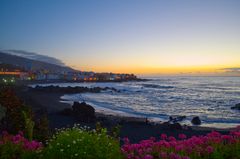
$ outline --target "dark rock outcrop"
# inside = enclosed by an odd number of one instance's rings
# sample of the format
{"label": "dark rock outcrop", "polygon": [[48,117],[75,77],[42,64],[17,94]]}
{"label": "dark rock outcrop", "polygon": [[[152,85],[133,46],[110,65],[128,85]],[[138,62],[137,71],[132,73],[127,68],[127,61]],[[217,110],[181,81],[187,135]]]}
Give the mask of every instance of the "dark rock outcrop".
{"label": "dark rock outcrop", "polygon": [[78,86],[74,87],[69,87],[71,86],[65,87],[61,87],[52,85],[44,87],[45,86],[41,86],[37,85],[37,86],[33,88],[32,87],[28,88],[33,91],[49,92],[62,93],[66,94],[73,93],[88,93],[86,92],[93,93],[100,93],[102,91],[110,90],[114,92],[120,92],[120,91],[112,87],[92,87],[94,88],[82,87]]}
{"label": "dark rock outcrop", "polygon": [[79,121],[87,122],[91,122],[95,120],[96,118],[95,113],[95,109],[91,106],[87,104],[84,102],[80,103],[78,102],[74,102],[73,106],[72,107],[73,115],[78,118]]}
{"label": "dark rock outcrop", "polygon": [[199,117],[197,116],[193,117],[193,119],[191,121],[192,124],[196,125],[200,125],[201,123],[201,121]]}
{"label": "dark rock outcrop", "polygon": [[73,112],[71,108],[66,108],[59,112],[60,115],[69,116],[73,115]]}
{"label": "dark rock outcrop", "polygon": [[183,121],[186,117],[187,116],[170,116],[169,118],[169,122],[171,122],[175,123]]}
{"label": "dark rock outcrop", "polygon": [[237,104],[233,107],[230,108],[233,109],[240,110],[240,103]]}
{"label": "dark rock outcrop", "polygon": [[170,128],[176,130],[181,130],[182,128],[181,124],[177,123],[173,123],[175,124],[170,124]]}
{"label": "dark rock outcrop", "polygon": [[175,130],[182,130],[182,128],[181,124],[177,123],[174,123],[172,124],[168,122],[164,122],[163,124],[162,122],[162,125],[164,129]]}

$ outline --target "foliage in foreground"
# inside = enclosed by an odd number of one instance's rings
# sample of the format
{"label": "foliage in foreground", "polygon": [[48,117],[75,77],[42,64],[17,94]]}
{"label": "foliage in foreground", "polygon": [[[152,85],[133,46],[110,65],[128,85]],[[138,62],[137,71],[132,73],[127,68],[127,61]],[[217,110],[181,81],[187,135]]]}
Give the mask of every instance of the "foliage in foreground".
{"label": "foliage in foreground", "polygon": [[179,140],[173,137],[169,137],[165,134],[161,135],[161,141],[156,141],[154,137],[148,140],[144,140],[137,144],[130,144],[127,138],[124,139],[126,143],[122,147],[122,151],[125,156],[125,158],[130,159],[240,159],[240,129],[232,132],[228,135],[222,135],[219,133],[214,131],[210,133],[205,136],[193,136],[186,140],[186,135],[182,134],[179,135]]}
{"label": "foliage in foreground", "polygon": [[107,135],[107,130],[102,128],[100,132],[98,132],[94,130],[86,130],[86,128],[80,128],[77,126],[72,127],[74,128],[63,129],[57,130],[57,132],[55,136],[49,141],[48,145],[43,152],[43,158],[63,159],[70,158],[93,159],[118,159],[122,158],[122,155],[120,149],[119,141]]}
{"label": "foliage in foreground", "polygon": [[20,132],[16,135],[11,135],[6,132],[2,132],[2,136],[0,140],[0,159],[14,159],[21,158],[25,159],[29,158],[30,159],[38,157],[43,147],[42,143],[34,140],[30,141],[24,137],[22,132]]}
{"label": "foliage in foreground", "polygon": [[4,116],[2,125],[0,125],[4,127],[4,130],[8,129],[8,132],[15,133],[24,129],[24,117],[22,113],[23,111],[27,113],[30,117],[31,112],[29,108],[18,98],[13,90],[9,88],[4,88],[6,89],[0,89],[0,105],[6,109],[6,111]]}
{"label": "foliage in foreground", "polygon": [[19,131],[23,131],[28,138],[29,140],[36,139],[43,141],[47,139],[49,135],[48,118],[47,120],[46,115],[43,115],[39,118],[35,118],[34,114],[29,106],[25,105],[23,101],[17,96],[13,88],[9,87],[7,87],[1,88],[1,85],[0,88],[0,130],[5,130],[13,134],[15,134]]}
{"label": "foliage in foreground", "polygon": [[86,128],[81,128],[77,125],[72,128],[62,129],[57,130],[56,134],[48,141],[45,147],[39,142],[32,140],[25,139],[22,132],[21,132],[14,136],[3,131],[0,141],[0,159],[32,159],[30,158],[39,159],[63,159],[68,158],[91,159],[169,159],[240,159],[240,129],[233,131],[228,135],[223,135],[214,131],[204,136],[194,136],[187,139],[185,134],[179,134],[179,139],[163,134],[162,133],[160,141],[156,141],[154,137],[148,140],[144,140],[137,144],[130,144],[129,140],[125,138],[125,143],[120,150],[119,141],[107,135],[106,129],[87,130]]}

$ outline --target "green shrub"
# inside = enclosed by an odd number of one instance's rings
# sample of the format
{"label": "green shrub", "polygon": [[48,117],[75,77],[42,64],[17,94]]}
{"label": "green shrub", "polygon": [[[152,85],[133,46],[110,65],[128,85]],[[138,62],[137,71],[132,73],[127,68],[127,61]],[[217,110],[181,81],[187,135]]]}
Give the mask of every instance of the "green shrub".
{"label": "green shrub", "polygon": [[39,118],[41,119],[39,119],[34,123],[36,123],[34,129],[34,139],[38,139],[37,140],[45,142],[49,137],[50,135],[49,136],[50,132],[49,127],[49,122],[46,114],[43,115]]}
{"label": "green shrub", "polygon": [[0,146],[0,153],[1,151],[0,159],[34,159],[32,158],[37,159],[39,156],[39,152],[34,150],[35,151],[27,151],[23,149],[21,145],[16,144],[12,143],[9,142],[9,143],[4,144]]}
{"label": "green shrub", "polygon": [[52,137],[44,151],[42,156],[43,158],[60,159],[72,158],[91,159],[121,159],[122,155],[120,151],[120,147],[119,142],[115,139],[107,135],[107,133],[106,129],[101,129],[100,133],[95,131],[96,130],[88,130],[85,128],[80,128],[77,126],[72,127],[74,128],[62,129],[57,131],[56,135]]}
{"label": "green shrub", "polygon": [[21,113],[23,113],[25,124],[25,131],[29,140],[31,141],[33,138],[33,131],[35,123],[34,122],[28,114],[24,111]]}
{"label": "green shrub", "polygon": [[117,125],[111,128],[111,133],[110,131],[111,136],[117,139],[119,138],[120,134],[121,126],[119,125]]}
{"label": "green shrub", "polygon": [[4,130],[8,130],[8,132],[15,134],[19,131],[24,130],[25,126],[25,122],[24,117],[22,111],[26,111],[24,112],[30,117],[32,117],[32,112],[30,108],[31,107],[26,106],[16,95],[13,89],[7,88],[0,90],[0,104],[6,109],[6,113],[4,119],[4,125],[1,125],[6,129]]}

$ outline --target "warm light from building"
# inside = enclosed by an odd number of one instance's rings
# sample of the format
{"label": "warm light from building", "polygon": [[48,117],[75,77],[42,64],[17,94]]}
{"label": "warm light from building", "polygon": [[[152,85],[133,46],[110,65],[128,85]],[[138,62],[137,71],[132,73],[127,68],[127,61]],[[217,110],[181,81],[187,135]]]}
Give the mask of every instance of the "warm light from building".
{"label": "warm light from building", "polygon": [[0,75],[20,75],[21,72],[10,72],[0,71]]}

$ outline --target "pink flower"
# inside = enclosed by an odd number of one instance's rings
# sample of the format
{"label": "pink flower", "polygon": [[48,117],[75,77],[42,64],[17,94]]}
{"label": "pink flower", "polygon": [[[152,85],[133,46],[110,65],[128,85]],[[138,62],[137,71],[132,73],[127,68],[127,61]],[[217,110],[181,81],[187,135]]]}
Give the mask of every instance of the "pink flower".
{"label": "pink flower", "polygon": [[214,151],[214,148],[210,146],[209,145],[206,149],[209,155],[210,154]]}
{"label": "pink flower", "polygon": [[213,131],[210,133],[206,135],[209,137],[220,137],[221,135],[219,132]]}
{"label": "pink flower", "polygon": [[239,131],[240,133],[240,125],[236,127],[235,130],[235,131]]}
{"label": "pink flower", "polygon": [[167,139],[167,135],[165,134],[161,134],[161,138],[162,140],[166,140]]}
{"label": "pink flower", "polygon": [[184,150],[184,146],[183,145],[179,145],[175,147],[175,150],[178,152]]}
{"label": "pink flower", "polygon": [[17,135],[12,137],[12,141],[16,144],[22,142],[23,142],[24,139],[25,138],[20,135],[18,133]]}
{"label": "pink flower", "polygon": [[2,140],[0,140],[1,143],[3,144],[10,143],[18,145],[23,148],[27,150],[33,151],[31,150],[37,150],[42,148],[42,143],[35,141],[30,141],[23,137],[23,133],[21,131],[16,135],[14,136],[7,133],[8,132],[3,132],[4,136],[3,136]]}
{"label": "pink flower", "polygon": [[24,144],[24,148],[27,150],[32,150],[30,151],[34,150],[37,150],[42,148],[42,143],[41,142],[33,141],[35,140],[31,141],[25,141]]}
{"label": "pink flower", "polygon": [[[240,144],[240,132],[236,131],[232,131],[229,135],[222,135],[219,133],[214,131],[204,136],[193,136],[187,139],[187,136],[184,134],[179,134],[179,140],[171,136],[169,137],[165,134],[161,134],[161,141],[155,141],[154,137],[147,140],[143,140],[136,144],[130,144],[129,140],[125,137],[125,145],[123,145],[121,149],[126,158],[131,159],[153,159],[152,154],[156,154],[159,158],[164,159],[191,159],[188,157],[193,155],[197,157],[206,158],[209,154],[213,153],[215,149],[215,145],[219,145],[222,147],[227,146],[231,146],[235,144]],[[183,154],[188,155],[186,156],[180,156],[180,154],[183,155]]]}
{"label": "pink flower", "polygon": [[172,159],[181,159],[181,155],[180,157],[179,155],[172,152],[169,154],[169,158]]}
{"label": "pink flower", "polygon": [[222,139],[226,141],[231,141],[233,139],[232,136],[228,135],[222,135],[221,138]]}
{"label": "pink flower", "polygon": [[156,141],[156,138],[155,137],[151,137],[150,140],[155,141]]}
{"label": "pink flower", "polygon": [[237,131],[231,131],[230,134],[231,135],[237,138],[240,138],[240,130],[239,132]]}
{"label": "pink flower", "polygon": [[172,136],[171,136],[167,139],[170,141],[176,141],[176,138]]}
{"label": "pink flower", "polygon": [[139,155],[142,155],[143,154],[143,150],[141,149],[139,149],[138,152]]}
{"label": "pink flower", "polygon": [[135,156],[133,154],[128,154],[127,159],[131,159]]}
{"label": "pink flower", "polygon": [[161,152],[160,155],[160,157],[165,159],[165,158],[169,157],[168,156],[166,152]]}
{"label": "pink flower", "polygon": [[19,131],[18,134],[22,136],[23,136],[23,131]]}
{"label": "pink flower", "polygon": [[124,144],[130,144],[129,140],[126,136],[124,139],[123,137]]}
{"label": "pink flower", "polygon": [[3,136],[7,136],[8,134],[8,132],[6,131],[2,131]]}
{"label": "pink flower", "polygon": [[145,155],[143,159],[153,159],[153,156],[149,155]]}
{"label": "pink flower", "polygon": [[179,134],[178,138],[179,136],[179,139],[186,139],[187,138],[185,134]]}

